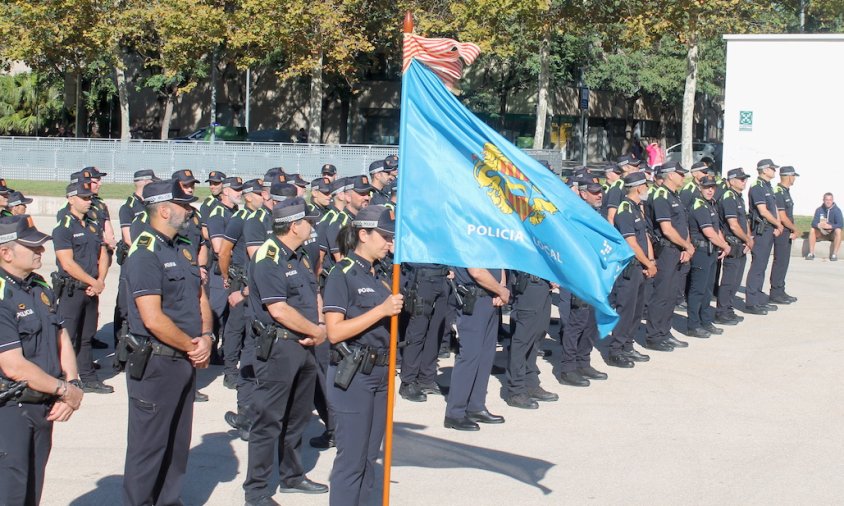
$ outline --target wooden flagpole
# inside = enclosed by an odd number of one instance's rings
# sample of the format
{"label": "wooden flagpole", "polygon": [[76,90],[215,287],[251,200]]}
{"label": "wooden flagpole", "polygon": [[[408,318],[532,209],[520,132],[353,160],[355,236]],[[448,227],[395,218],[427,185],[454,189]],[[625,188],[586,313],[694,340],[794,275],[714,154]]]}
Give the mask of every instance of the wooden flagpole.
{"label": "wooden flagpole", "polygon": [[[390,331],[390,339],[387,404],[385,434],[383,467],[384,471],[382,502],[383,506],[389,506],[390,500],[391,469],[393,433],[393,417],[396,393],[396,362],[399,316],[394,314],[391,318]],[[392,275],[392,294],[398,294],[400,290],[400,264],[394,264]],[[412,14],[409,10],[405,15],[403,26],[403,33],[412,33],[414,25]]]}

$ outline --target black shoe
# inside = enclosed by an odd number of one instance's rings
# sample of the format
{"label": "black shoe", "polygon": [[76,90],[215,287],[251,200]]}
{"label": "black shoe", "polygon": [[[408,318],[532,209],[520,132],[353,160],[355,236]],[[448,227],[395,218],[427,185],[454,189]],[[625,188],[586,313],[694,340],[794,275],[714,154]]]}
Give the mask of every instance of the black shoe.
{"label": "black shoe", "polygon": [[723,334],[724,330],[716,327],[711,323],[705,323],[702,327],[712,335],[719,335]]}
{"label": "black shoe", "polygon": [[674,346],[669,343],[665,341],[657,341],[657,342],[646,340],[643,346],[647,349],[657,351],[666,352],[670,352],[674,350]]}
{"label": "black shoe", "polygon": [[452,418],[446,416],[444,420],[444,427],[453,429],[461,431],[480,431],[480,426],[466,417],[460,418]]}
{"label": "black shoe", "polygon": [[555,393],[547,391],[540,386],[535,386],[537,387],[529,388],[527,393],[530,398],[536,401],[549,402],[553,402],[559,400],[559,395]]}
{"label": "black shoe", "polygon": [[413,402],[423,402],[427,401],[427,395],[420,390],[418,386],[414,383],[402,383],[400,387],[399,392],[400,396],[404,399]]}
{"label": "black shoe", "polygon": [[439,385],[435,382],[431,382],[429,383],[417,383],[417,386],[423,394],[432,395],[443,395],[442,391]]}
{"label": "black shoe", "polygon": [[245,502],[245,506],[280,506],[280,504],[271,497],[263,497],[256,500],[251,500],[253,501],[248,500]]}
{"label": "black shoe", "polygon": [[466,418],[473,422],[477,423],[494,424],[502,424],[506,421],[503,416],[495,415],[491,414],[488,410],[482,410],[484,411],[472,412],[467,411]]}
{"label": "black shoe", "polygon": [[92,338],[91,343],[92,350],[93,349],[108,349],[109,345],[95,338]]}
{"label": "black shoe", "polygon": [[540,349],[538,350],[537,351],[537,357],[540,358],[550,357],[552,355],[552,351],[550,350],[544,349]]}
{"label": "black shoe", "polygon": [[738,324],[740,321],[736,317],[728,315],[721,317],[716,315],[714,322],[720,325],[729,325],[733,326]]}
{"label": "black shoe", "polygon": [[670,334],[666,340],[667,343],[675,348],[686,348],[688,347],[688,343],[680,340],[671,335]]}
{"label": "black shoe", "polygon": [[633,368],[635,365],[634,361],[626,355],[622,353],[615,353],[608,356],[606,363],[610,366],[622,368]]}
{"label": "black shoe", "polygon": [[230,411],[229,411],[224,414],[224,420],[233,428],[238,431],[238,434],[241,440],[248,441],[252,423],[250,419],[244,415]]}
{"label": "black shoe", "polygon": [[209,396],[197,390],[195,393],[195,402],[206,402],[209,400]]}
{"label": "black shoe", "polygon": [[98,380],[95,380],[82,383],[82,389],[84,393],[110,394],[114,392],[114,388]]}
{"label": "black shoe", "polygon": [[505,401],[509,406],[517,408],[526,409],[539,409],[539,404],[534,400],[526,393],[519,393],[521,394],[510,395]]}
{"label": "black shoe", "polygon": [[729,315],[729,317],[735,319],[740,323],[744,321],[746,317],[739,315],[738,316],[735,312],[731,312]]}
{"label": "black shoe", "polygon": [[335,447],[335,441],[333,432],[329,431],[325,431],[322,435],[309,439],[309,445],[314,448],[321,449],[327,449]]}
{"label": "black shoe", "polygon": [[773,304],[768,303],[766,304],[761,305],[761,307],[769,312],[778,310],[778,308],[777,306]]}
{"label": "black shoe", "polygon": [[575,371],[570,372],[564,372],[560,374],[559,383],[567,385],[581,387],[587,387],[590,385],[590,381],[582,376],[579,372]]}
{"label": "black shoe", "polygon": [[798,298],[785,293],[784,296],[787,299],[792,303],[794,303],[798,301]]}
{"label": "black shoe", "polygon": [[584,377],[593,380],[605,380],[609,377],[606,373],[598,371],[590,365],[586,366],[578,369],[578,372]]}
{"label": "black shoe", "polygon": [[227,375],[224,376],[223,385],[224,387],[229,389],[236,390],[237,386],[237,381],[234,377]]}
{"label": "black shoe", "polygon": [[438,358],[441,359],[448,359],[450,356],[450,351],[446,350],[440,350],[438,353]]}
{"label": "black shoe", "polygon": [[314,482],[306,477],[304,477],[297,485],[290,487],[285,487],[283,483],[279,485],[279,492],[284,493],[322,494],[330,491],[327,485]]}
{"label": "black shoe", "polygon": [[769,301],[770,303],[787,305],[792,303],[793,301],[789,298],[783,295],[779,296],[773,296],[769,297]]}
{"label": "black shoe", "polygon": [[686,335],[697,338],[705,339],[711,336],[710,332],[703,328],[697,327],[698,328],[687,329]]}
{"label": "black shoe", "polygon": [[650,356],[641,353],[634,349],[623,353],[628,358],[634,362],[647,362],[650,360]]}
{"label": "black shoe", "polygon": [[749,305],[745,307],[744,312],[748,314],[759,315],[767,315],[768,311],[763,306],[755,305]]}

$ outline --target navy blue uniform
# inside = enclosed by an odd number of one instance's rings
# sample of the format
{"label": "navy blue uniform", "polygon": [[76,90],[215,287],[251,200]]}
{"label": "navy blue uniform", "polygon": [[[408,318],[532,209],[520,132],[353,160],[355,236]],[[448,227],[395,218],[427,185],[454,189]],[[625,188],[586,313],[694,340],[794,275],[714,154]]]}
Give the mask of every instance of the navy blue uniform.
{"label": "navy blue uniform", "polygon": [[[356,373],[348,389],[344,391],[334,384],[337,368],[333,360],[327,375],[329,402],[336,412],[335,438],[337,451],[330,478],[330,506],[367,504],[377,501],[381,496],[376,478],[376,462],[379,456],[385,429],[388,380],[388,368],[385,361],[375,365],[370,374]],[[383,302],[391,293],[387,277],[373,272],[373,266],[368,262],[353,252],[338,263],[328,276],[324,291],[324,313],[337,312],[350,319],[360,316]],[[389,319],[385,318],[362,334],[346,341],[351,346],[369,346],[381,357],[388,355],[390,338]]]}
{"label": "navy blue uniform", "polygon": [[742,231],[747,235],[748,231],[747,214],[742,194],[732,189],[727,189],[718,201],[720,217],[726,240],[731,245],[731,251],[722,261],[722,271],[716,309],[716,317],[723,319],[728,319],[734,315],[734,300],[743,276],[746,263],[745,245],[732,231],[729,225],[728,219],[736,219]]}
{"label": "navy blue uniform", "polygon": [[447,280],[448,270],[446,266],[431,264],[409,264],[410,287],[417,297],[417,307],[415,313],[410,315],[404,334],[405,345],[402,351],[401,379],[403,384],[431,385],[435,383],[439,344],[443,336],[447,307],[448,287]]}
{"label": "navy blue uniform", "polygon": [[[448,396],[445,417],[463,420],[468,414],[485,411],[488,384],[494,358],[499,324],[498,308],[493,306],[494,295],[477,285],[466,268],[456,268],[455,273],[455,282],[475,291],[477,297],[472,314],[468,315],[461,311],[458,315],[457,324],[460,348],[453,368]],[[495,280],[500,280],[503,272],[497,269],[488,270]]]}
{"label": "navy blue uniform", "polygon": [[179,504],[189,454],[195,390],[195,370],[185,353],[169,347],[157,340],[145,326],[135,303],[136,298],[151,295],[160,295],[162,311],[178,328],[191,337],[199,336],[202,331],[200,304],[200,274],[191,248],[179,247],[179,241],[172,241],[148,226],[133,243],[126,264],[126,274],[130,296],[129,313],[129,328],[132,335],[151,340],[154,350],[141,379],[134,379],[127,373],[127,387],[129,400],[128,429],[123,500],[126,505],[167,504]]}
{"label": "navy blue uniform", "polygon": [[[59,301],[59,312],[76,354],[80,378],[83,383],[97,381],[97,376],[94,369],[91,342],[98,329],[98,296],[87,296],[84,290],[88,285],[71,277],[58,262],[59,275],[74,287],[70,289],[66,284]],[[99,275],[98,264],[103,245],[102,230],[96,221],[86,215],[80,220],[68,212],[53,231],[53,241],[55,250],[71,250],[73,259],[86,273],[96,279]]]}
{"label": "navy blue uniform", "polygon": [[[285,338],[275,340],[267,361],[257,360],[254,365],[257,382],[254,407],[255,415],[249,438],[248,468],[244,488],[247,502],[274,495],[268,484],[277,447],[281,487],[293,488],[306,477],[299,452],[303,432],[309,420],[313,402],[316,373],[316,366],[313,354],[297,340],[307,338],[288,329]],[[254,253],[249,288],[250,306],[254,308],[258,320],[267,326],[283,327],[283,323],[276,322],[267,310],[268,305],[283,301],[312,323],[318,323],[317,284],[307,256],[302,249],[292,251],[273,235]]]}
{"label": "navy blue uniform", "polygon": [[[51,290],[41,276],[33,274],[22,280],[11,275],[0,269],[0,354],[13,350],[19,349],[25,358],[49,375],[58,378],[62,375],[58,353],[58,336],[60,320],[55,310],[55,299]],[[53,423],[46,420],[51,408],[51,403],[35,404],[23,404],[12,402],[0,407],[0,498],[0,504],[9,505],[39,504],[42,493],[45,469],[51,448]],[[8,379],[1,369],[0,377]]]}
{"label": "navy blue uniform", "polygon": [[[211,307],[215,317],[215,335],[224,326],[227,315],[227,294],[219,268],[218,258],[209,244],[212,259],[210,263],[208,288]],[[217,203],[211,208],[204,225],[208,233],[209,241],[214,238],[224,239],[227,224],[237,210],[237,206],[229,207],[216,200]]]}
{"label": "navy blue uniform", "polygon": [[624,183],[623,179],[619,179],[605,189],[605,194],[602,200],[601,215],[606,218],[608,214],[608,210],[612,208],[617,210],[624,196]]}
{"label": "navy blue uniform", "polygon": [[[785,229],[782,234],[774,239],[773,254],[773,260],[770,277],[770,297],[782,298],[786,296],[785,287],[785,280],[790,261],[792,239],[790,238],[791,230]],[[794,217],[793,213],[794,203],[790,194],[790,189],[779,183],[774,191],[777,208],[785,212],[790,221],[794,223]]]}
{"label": "navy blue uniform", "polygon": [[[641,320],[644,304],[644,297],[645,279],[642,266],[639,261],[633,258],[626,268],[616,280],[612,298],[619,317],[619,322],[613,330],[610,345],[610,353],[615,354],[632,351],[634,339]],[[646,222],[641,206],[625,196],[618,210],[614,222],[614,226],[624,238],[633,237],[647,256],[649,249],[649,241]]]}
{"label": "navy blue uniform", "polygon": [[751,265],[747,275],[746,286],[746,305],[751,306],[758,306],[766,304],[768,298],[762,291],[765,276],[774,241],[774,225],[762,218],[758,211],[757,205],[764,205],[774,217],[778,217],[778,210],[771,183],[759,177],[749,191],[749,202],[752,230],[754,237]]}
{"label": "navy blue uniform", "polygon": [[688,300],[688,329],[692,330],[713,322],[715,314],[710,302],[712,298],[715,280],[717,258],[719,251],[704,234],[704,230],[708,228],[718,234],[720,233],[720,222],[714,203],[698,197],[692,205],[690,217],[690,232],[692,242],[696,249],[695,254],[691,260],[690,285]]}
{"label": "navy blue uniform", "polygon": [[513,290],[513,300],[510,318],[512,334],[506,373],[506,389],[509,395],[529,394],[540,385],[538,368],[536,363],[538,350],[550,324],[551,310],[551,287],[548,281],[526,273],[509,271],[510,287],[524,287],[523,291]]}
{"label": "navy blue uniform", "polygon": [[648,305],[647,340],[654,343],[661,342],[669,338],[681,267],[680,262],[681,248],[662,236],[660,226],[661,222],[670,222],[682,239],[687,239],[689,231],[686,210],[676,193],[663,185],[654,191],[651,206],[653,228],[657,238],[654,245],[654,249],[657,266],[657,273],[654,279],[653,295]]}
{"label": "navy blue uniform", "polygon": [[[245,318],[245,307],[248,303],[245,297],[241,302],[235,305],[229,305],[229,310],[223,336],[224,374],[230,378],[239,378],[238,362],[240,361],[246,333]],[[222,238],[233,244],[230,263],[230,269],[241,273],[243,278],[246,278],[247,265],[248,261],[246,247],[246,242],[243,235],[243,227],[246,219],[252,212],[247,208],[243,208],[236,211],[226,225]],[[236,290],[240,291],[244,289],[243,280],[235,280],[230,277],[230,287],[227,291],[228,295]],[[238,402],[240,406],[241,395],[238,391]]]}

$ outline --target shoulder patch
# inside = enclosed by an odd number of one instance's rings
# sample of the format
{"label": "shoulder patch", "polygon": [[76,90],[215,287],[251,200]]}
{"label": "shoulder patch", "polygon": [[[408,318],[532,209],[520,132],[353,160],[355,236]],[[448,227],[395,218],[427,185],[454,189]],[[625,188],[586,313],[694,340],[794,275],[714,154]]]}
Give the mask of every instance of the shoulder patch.
{"label": "shoulder patch", "polygon": [[668,196],[668,190],[664,187],[659,187],[656,191],[654,195],[654,198],[667,198]]}
{"label": "shoulder patch", "polygon": [[256,252],[254,257],[255,263],[257,263],[265,259],[269,259],[278,264],[279,258],[279,250],[272,239],[267,239],[259,248]]}
{"label": "shoulder patch", "polygon": [[5,299],[6,289],[6,280],[2,278],[0,278],[0,300],[4,300]]}
{"label": "shoulder patch", "polygon": [[706,203],[703,199],[697,198],[696,197],[693,208],[695,210],[706,205]]}
{"label": "shoulder patch", "polygon": [[128,255],[132,255],[135,251],[141,248],[146,249],[150,251],[154,251],[154,245],[156,240],[155,236],[145,231],[140,234],[136,239],[130,248]]}
{"label": "shoulder patch", "polygon": [[336,265],[341,268],[344,274],[348,273],[353,266],[354,265],[354,261],[347,257],[345,257]]}
{"label": "shoulder patch", "polygon": [[632,210],[630,202],[626,200],[623,200],[620,204],[618,208],[618,213],[620,214],[625,212],[629,212]]}

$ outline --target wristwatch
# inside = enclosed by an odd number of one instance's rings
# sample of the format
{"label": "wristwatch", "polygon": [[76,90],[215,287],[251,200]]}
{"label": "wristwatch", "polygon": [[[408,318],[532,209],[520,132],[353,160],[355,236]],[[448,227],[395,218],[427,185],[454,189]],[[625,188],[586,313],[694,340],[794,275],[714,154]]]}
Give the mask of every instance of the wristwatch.
{"label": "wristwatch", "polygon": [[80,380],[78,379],[72,379],[74,380],[70,380],[66,383],[68,383],[76,387],[81,389],[82,388],[82,384]]}
{"label": "wristwatch", "polygon": [[212,344],[215,344],[217,340],[217,338],[214,334],[213,332],[209,331],[202,333],[201,336],[208,336],[210,339]]}

